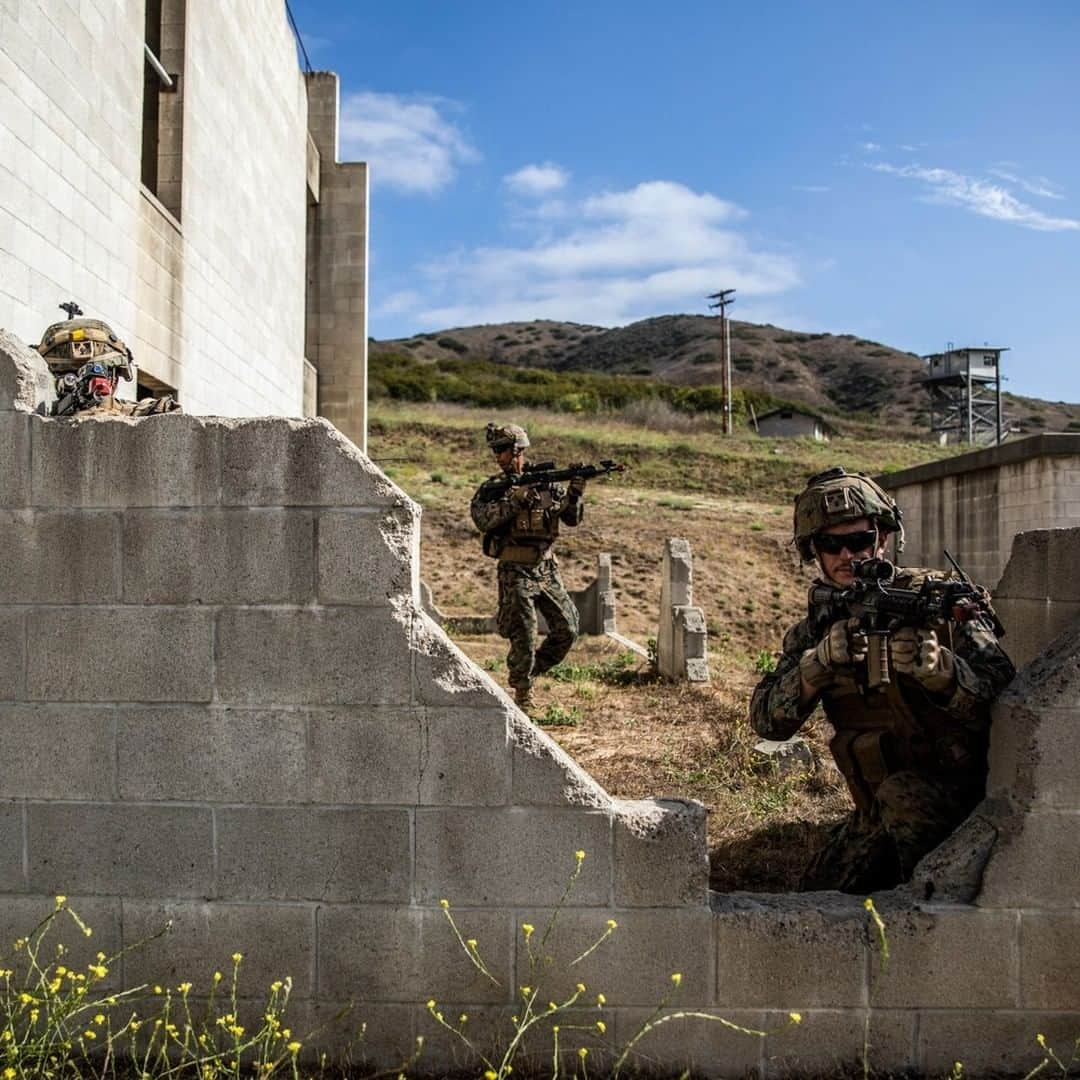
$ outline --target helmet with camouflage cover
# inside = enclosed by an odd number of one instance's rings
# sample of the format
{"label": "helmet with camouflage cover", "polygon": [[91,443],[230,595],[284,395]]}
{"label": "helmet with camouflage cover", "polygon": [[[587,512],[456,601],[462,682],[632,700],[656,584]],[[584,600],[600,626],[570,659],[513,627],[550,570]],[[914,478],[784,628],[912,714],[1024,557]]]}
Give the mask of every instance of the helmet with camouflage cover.
{"label": "helmet with camouflage cover", "polygon": [[121,378],[128,380],[133,379],[132,352],[113,332],[107,324],[99,320],[86,318],[73,318],[48,326],[37,349],[55,376],[77,370],[92,360],[115,369]]}
{"label": "helmet with camouflage cover", "polygon": [[485,435],[486,441],[489,447],[495,454],[511,448],[516,451],[523,450],[531,445],[526,431],[520,426],[513,424],[498,425],[490,421],[486,426]]}
{"label": "helmet with camouflage cover", "polygon": [[796,498],[794,508],[794,541],[803,560],[808,563],[814,559],[812,543],[814,535],[826,528],[863,518],[869,519],[882,533],[898,532],[897,551],[903,551],[904,534],[901,511],[895,500],[871,478],[863,474],[849,473],[842,467],[835,467],[810,478],[805,489]]}

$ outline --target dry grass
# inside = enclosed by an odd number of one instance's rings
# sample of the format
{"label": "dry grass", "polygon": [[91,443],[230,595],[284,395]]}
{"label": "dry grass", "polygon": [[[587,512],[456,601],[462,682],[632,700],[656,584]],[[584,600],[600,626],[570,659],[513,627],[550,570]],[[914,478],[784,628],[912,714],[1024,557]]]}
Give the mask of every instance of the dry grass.
{"label": "dry grass", "polygon": [[[803,730],[815,752],[816,767],[810,774],[780,777],[757,756],[746,713],[760,655],[776,652],[785,629],[801,616],[809,577],[790,547],[790,497],[808,474],[839,462],[873,471],[929,459],[937,448],[922,444],[839,440],[827,448],[801,440],[784,442],[632,428],[621,422],[521,412],[513,418],[528,425],[536,459],[589,460],[611,456],[632,462],[631,472],[589,487],[585,521],[556,546],[568,589],[584,588],[595,575],[596,555],[611,553],[620,632],[643,644],[657,632],[662,544],[671,535],[689,539],[694,557],[694,602],[704,610],[709,631],[710,685],[669,685],[652,680],[644,664],[626,664],[619,646],[608,638],[582,638],[561,668],[537,682],[535,717],[613,796],[629,798],[670,795],[698,798],[708,807],[713,887],[720,889],[788,890],[827,826],[848,811],[849,799],[828,755],[825,730]],[[481,434],[488,415],[460,407],[388,407],[379,402],[372,422],[371,456],[423,506],[421,572],[440,608],[448,615],[492,613],[496,594],[495,562],[483,557],[467,509],[472,490],[491,470]],[[459,639],[460,647],[504,684],[506,642],[492,636]]]}

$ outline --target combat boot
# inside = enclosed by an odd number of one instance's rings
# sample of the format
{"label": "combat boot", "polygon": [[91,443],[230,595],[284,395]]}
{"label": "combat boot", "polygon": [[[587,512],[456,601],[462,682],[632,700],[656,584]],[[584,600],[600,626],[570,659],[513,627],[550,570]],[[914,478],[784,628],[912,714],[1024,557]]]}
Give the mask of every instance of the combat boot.
{"label": "combat boot", "polygon": [[533,701],[530,687],[518,687],[514,689],[514,700],[518,707],[524,712],[529,713],[533,706]]}

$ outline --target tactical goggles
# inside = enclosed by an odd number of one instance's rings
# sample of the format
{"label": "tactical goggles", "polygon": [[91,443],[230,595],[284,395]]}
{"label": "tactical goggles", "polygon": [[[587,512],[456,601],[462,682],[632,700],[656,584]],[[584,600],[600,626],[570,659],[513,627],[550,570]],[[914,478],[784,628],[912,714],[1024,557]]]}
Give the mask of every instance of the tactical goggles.
{"label": "tactical goggles", "polygon": [[814,547],[817,552],[838,555],[846,549],[851,555],[874,549],[878,540],[878,533],[876,528],[843,533],[818,533],[813,538]]}

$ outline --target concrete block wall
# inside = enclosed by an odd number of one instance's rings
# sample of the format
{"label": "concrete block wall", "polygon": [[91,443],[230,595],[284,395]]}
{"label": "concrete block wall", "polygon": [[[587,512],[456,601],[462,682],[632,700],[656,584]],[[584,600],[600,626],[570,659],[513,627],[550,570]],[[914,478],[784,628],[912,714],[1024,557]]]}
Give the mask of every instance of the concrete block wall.
{"label": "concrete block wall", "polygon": [[[438,1073],[465,1063],[424,1007],[432,997],[449,1017],[466,1011],[481,1042],[507,1022],[530,970],[520,924],[542,927],[559,902],[578,849],[586,859],[545,953],[573,959],[615,918],[617,931],[576,967],[543,966],[551,993],[580,980],[589,988],[582,1023],[609,1025],[593,1057],[629,1038],[682,974],[670,1004],[771,1032],[762,1041],[702,1020],[666,1024],[639,1044],[644,1063],[664,1073],[690,1066],[704,1076],[816,1074],[858,1061],[868,1029],[872,1068],[945,1072],[957,1058],[978,1069],[1027,1069],[1038,1061],[1035,1032],[1057,1041],[1080,1033],[1080,1008],[1071,977],[1080,958],[1078,752],[1070,733],[1079,718],[1080,630],[1062,638],[998,706],[991,799],[978,813],[997,838],[981,895],[949,904],[948,864],[914,888],[877,897],[889,929],[892,960],[882,967],[860,898],[825,893],[791,897],[708,894],[703,808],[681,800],[614,801],[516,709],[501,690],[461,654],[418,606],[418,508],[326,421],[208,419],[189,416],[62,421],[34,415],[39,360],[11,343],[0,356],[0,539],[9,555],[0,567],[0,937],[26,931],[62,891],[96,929],[91,945],[73,940],[72,949],[117,951],[173,920],[173,933],[115,965],[116,984],[207,979],[235,950],[245,954],[244,1009],[252,1009],[272,978],[293,976],[296,1031],[351,1000],[368,1033],[362,1049],[374,1065],[394,1068],[426,1036],[422,1068]],[[466,962],[440,908],[444,896],[499,982],[493,985]]]}
{"label": "concrete block wall", "polygon": [[[187,0],[183,64],[166,50],[165,60],[179,73],[183,99],[182,188],[177,206],[175,184],[162,193],[174,214],[140,184],[144,43],[144,4],[0,0],[0,326],[36,342],[47,325],[64,317],[56,305],[74,297],[91,316],[104,318],[130,346],[144,372],[177,389],[186,411],[224,415],[302,415],[305,343],[307,96],[281,0],[257,0],[243,5]],[[366,327],[352,331],[366,349]]]}
{"label": "concrete block wall", "polygon": [[1080,434],[1043,434],[888,474],[878,478],[904,509],[907,541],[902,561],[914,566],[945,567],[943,548],[948,548],[973,578],[993,589],[1009,558],[1013,537],[1024,530],[1057,529],[1080,525]]}

